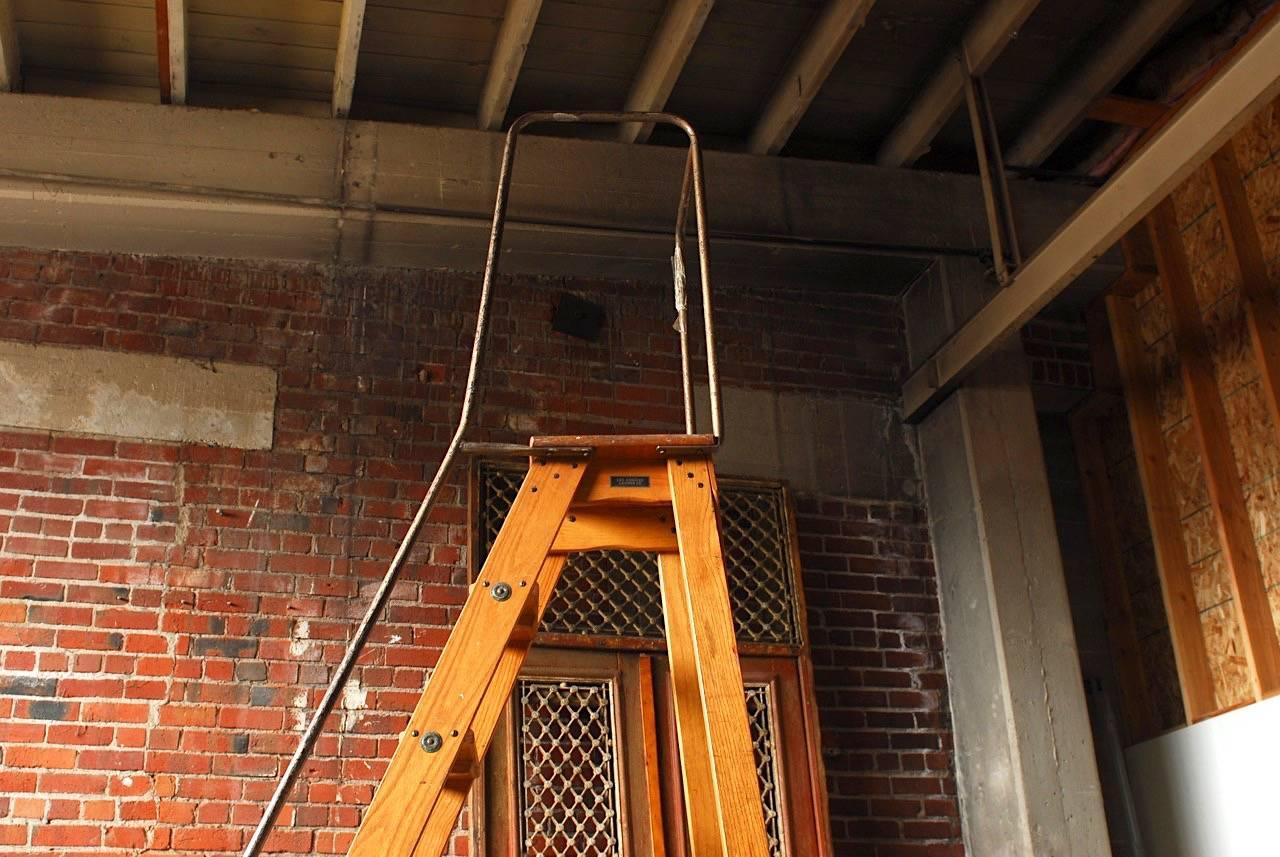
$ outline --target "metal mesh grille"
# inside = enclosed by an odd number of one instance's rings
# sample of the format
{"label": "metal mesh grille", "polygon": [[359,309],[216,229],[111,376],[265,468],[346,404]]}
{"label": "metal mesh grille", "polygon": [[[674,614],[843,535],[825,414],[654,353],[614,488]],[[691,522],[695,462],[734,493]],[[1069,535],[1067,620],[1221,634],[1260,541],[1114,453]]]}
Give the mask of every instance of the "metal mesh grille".
{"label": "metal mesh grille", "polygon": [[613,711],[613,685],[607,681],[522,680],[519,684],[520,752],[520,839],[523,857],[622,857],[618,780]]}
{"label": "metal mesh grille", "polygon": [[[794,579],[782,488],[721,480],[719,493],[722,543],[737,637],[744,642],[799,645]],[[649,638],[665,637],[656,555],[636,552],[601,551],[571,555],[541,627],[551,633]],[[482,563],[493,543],[523,480],[524,470],[501,464],[481,463],[478,481],[478,560]]]}
{"label": "metal mesh grille", "polygon": [[771,857],[786,857],[781,810],[782,799],[777,768],[777,759],[771,687],[763,684],[750,684],[744,687],[751,735],[754,748],[768,844]]}
{"label": "metal mesh grille", "polygon": [[726,485],[720,489],[721,539],[728,580],[729,595],[739,640],[798,644],[791,558],[781,489]]}

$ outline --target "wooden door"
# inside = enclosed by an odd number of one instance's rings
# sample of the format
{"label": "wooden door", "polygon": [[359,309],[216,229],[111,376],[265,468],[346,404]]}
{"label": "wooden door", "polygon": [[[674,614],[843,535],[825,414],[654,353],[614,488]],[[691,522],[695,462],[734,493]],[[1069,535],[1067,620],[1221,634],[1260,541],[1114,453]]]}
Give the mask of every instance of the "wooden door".
{"label": "wooden door", "polygon": [[[487,857],[688,857],[686,817],[675,742],[676,730],[665,657],[643,653],[535,648],[494,739],[486,766],[485,810],[481,836]],[[815,776],[820,769],[810,752],[798,659],[786,657],[743,657],[744,686],[772,857],[825,854]]]}

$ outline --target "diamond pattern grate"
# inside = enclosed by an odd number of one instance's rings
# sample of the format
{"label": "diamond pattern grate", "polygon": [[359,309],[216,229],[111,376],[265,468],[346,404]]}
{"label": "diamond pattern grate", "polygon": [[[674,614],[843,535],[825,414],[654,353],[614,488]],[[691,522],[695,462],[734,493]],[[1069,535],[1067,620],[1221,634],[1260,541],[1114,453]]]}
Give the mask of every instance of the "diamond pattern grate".
{"label": "diamond pattern grate", "polygon": [[519,682],[520,752],[520,838],[523,857],[622,857],[613,685],[607,681],[565,681],[525,679]]}
{"label": "diamond pattern grate", "polygon": [[[787,519],[782,488],[720,480],[720,499],[722,544],[737,635],[740,641],[794,646],[800,643]],[[654,554],[618,551],[600,551],[571,555],[541,627],[551,633],[662,639],[664,634],[657,562]],[[523,480],[524,470],[501,464],[484,462],[478,467],[477,537],[478,561],[482,563],[493,543]]]}
{"label": "diamond pattern grate", "polygon": [[762,684],[750,684],[745,687],[745,692],[751,737],[754,747],[768,842],[771,857],[782,857],[786,856],[781,807],[782,799],[778,774],[771,686]]}

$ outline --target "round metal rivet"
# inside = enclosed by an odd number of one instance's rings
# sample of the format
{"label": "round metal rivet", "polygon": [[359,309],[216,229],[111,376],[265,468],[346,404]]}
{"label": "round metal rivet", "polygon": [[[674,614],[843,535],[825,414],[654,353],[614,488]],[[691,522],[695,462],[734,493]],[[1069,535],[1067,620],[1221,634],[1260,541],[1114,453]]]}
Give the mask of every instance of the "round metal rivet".
{"label": "round metal rivet", "polygon": [[512,590],[511,585],[501,582],[494,585],[491,591],[491,595],[496,601],[503,602],[509,599],[512,594]]}
{"label": "round metal rivet", "polygon": [[426,753],[434,753],[439,751],[443,745],[443,737],[437,732],[431,731],[424,734],[421,739],[420,744]]}

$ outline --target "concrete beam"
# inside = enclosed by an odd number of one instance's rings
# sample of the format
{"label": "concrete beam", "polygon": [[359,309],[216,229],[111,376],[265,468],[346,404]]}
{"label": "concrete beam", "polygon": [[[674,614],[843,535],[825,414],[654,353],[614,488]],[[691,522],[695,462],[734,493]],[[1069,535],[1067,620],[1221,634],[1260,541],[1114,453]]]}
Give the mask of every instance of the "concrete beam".
{"label": "concrete beam", "polygon": [[[471,130],[122,103],[21,94],[0,98],[0,146],[6,154],[0,176],[0,244],[142,253],[257,258],[476,270],[483,262],[503,137]],[[976,255],[985,252],[985,219],[978,180],[968,176],[713,152],[706,157],[713,264],[722,281],[810,283],[897,294],[928,265],[929,254]],[[523,137],[516,160],[503,271],[666,280],[684,153],[679,149],[540,136]],[[1019,222],[1030,246],[1044,240],[1087,196],[1082,188],[1029,183],[1015,189]],[[921,217],[942,210],[948,217]]]}
{"label": "concrete beam", "polygon": [[1014,165],[1031,167],[1038,166],[1052,153],[1098,99],[1108,94],[1119,82],[1154,46],[1192,4],[1192,0],[1145,0],[1125,15],[1119,25],[1110,29],[1110,35],[1068,82],[1053,94],[1046,106],[1016,140],[1006,155],[1006,161]]}
{"label": "concrete beam", "polygon": [[1249,121],[1256,112],[1280,95],[1280,17],[1274,18],[1259,30],[1248,45],[1131,159],[1021,268],[1008,288],[996,295],[908,378],[903,388],[904,418],[914,420],[943,399],[965,375],[1057,296]]}
{"label": "concrete beam", "polygon": [[875,0],[829,0],[796,52],[766,105],[749,138],[748,151],[758,154],[775,154],[781,151],[854,35],[862,26]]}
{"label": "concrete beam", "polygon": [[965,33],[955,54],[946,58],[929,79],[882,144],[876,162],[883,166],[909,166],[926,152],[939,131],[960,105],[964,97],[966,76],[983,76],[1003,49],[1039,4],[1039,0],[989,0]]}
{"label": "concrete beam", "polygon": [[[624,110],[638,112],[655,112],[662,111],[714,4],[714,0],[670,0],[661,22],[651,39],[644,59],[633,83],[624,105]],[[632,123],[619,126],[618,139],[624,142],[645,142],[648,138],[654,126]]]}

